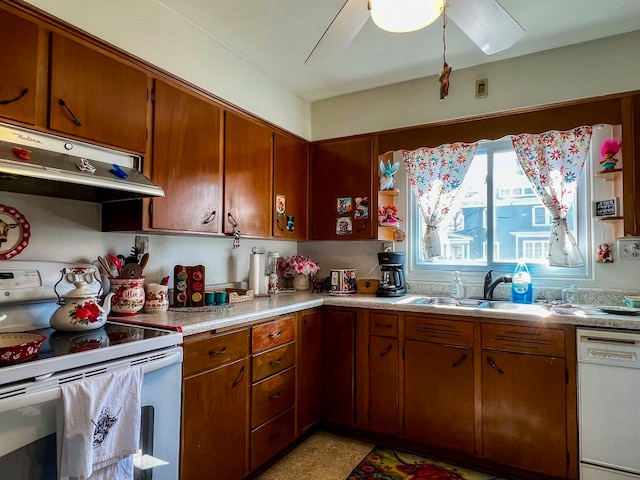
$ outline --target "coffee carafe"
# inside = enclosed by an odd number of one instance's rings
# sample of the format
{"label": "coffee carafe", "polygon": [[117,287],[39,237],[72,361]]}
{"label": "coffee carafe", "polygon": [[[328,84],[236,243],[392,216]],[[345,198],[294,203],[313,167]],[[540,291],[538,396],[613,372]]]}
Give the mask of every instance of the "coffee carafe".
{"label": "coffee carafe", "polygon": [[404,274],[404,267],[405,252],[380,252],[378,257],[381,273],[381,279],[375,295],[385,297],[391,297],[406,295],[406,286]]}

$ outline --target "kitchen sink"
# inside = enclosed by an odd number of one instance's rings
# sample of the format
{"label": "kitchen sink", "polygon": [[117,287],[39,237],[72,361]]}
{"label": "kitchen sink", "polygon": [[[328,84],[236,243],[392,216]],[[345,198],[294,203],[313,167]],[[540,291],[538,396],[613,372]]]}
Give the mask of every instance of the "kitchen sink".
{"label": "kitchen sink", "polygon": [[398,301],[397,304],[413,305],[438,306],[454,306],[460,308],[465,308],[501,311],[542,316],[548,315],[550,306],[545,304],[524,304],[516,303],[505,300],[495,300],[473,299],[466,298],[464,299],[456,299],[444,296],[411,296]]}
{"label": "kitchen sink", "polygon": [[549,314],[550,305],[544,304],[524,304],[507,301],[486,301],[477,308],[488,310],[494,310],[518,313],[530,314],[534,315],[545,316]]}
{"label": "kitchen sink", "polygon": [[455,299],[450,297],[440,296],[412,296],[396,302],[400,304],[418,305],[441,306],[450,306],[463,307],[476,308],[484,303],[484,300],[474,299]]}

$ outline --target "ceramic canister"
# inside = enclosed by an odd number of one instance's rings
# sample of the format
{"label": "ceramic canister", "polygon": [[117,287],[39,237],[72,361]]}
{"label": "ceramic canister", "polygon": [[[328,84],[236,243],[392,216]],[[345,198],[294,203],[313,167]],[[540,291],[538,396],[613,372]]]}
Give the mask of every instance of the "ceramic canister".
{"label": "ceramic canister", "polygon": [[111,314],[117,316],[124,316],[137,315],[139,311],[143,308],[145,302],[144,277],[130,278],[125,278],[119,277],[117,278],[110,278],[110,290],[115,294],[111,299]]}
{"label": "ceramic canister", "polygon": [[159,312],[167,310],[169,306],[168,291],[168,285],[163,285],[156,283],[151,283],[146,286],[146,296],[144,306],[144,312],[149,313]]}

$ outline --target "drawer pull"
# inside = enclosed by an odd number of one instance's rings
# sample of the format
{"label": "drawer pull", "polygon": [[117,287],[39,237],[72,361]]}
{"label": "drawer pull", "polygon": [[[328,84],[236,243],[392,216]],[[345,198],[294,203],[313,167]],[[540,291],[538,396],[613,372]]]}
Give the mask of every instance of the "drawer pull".
{"label": "drawer pull", "polygon": [[375,327],[380,328],[392,328],[392,324],[383,324],[376,322],[374,323]]}
{"label": "drawer pull", "polygon": [[242,366],[240,371],[238,375],[232,385],[232,387],[235,387],[241,383],[244,378],[245,372],[245,366]]}
{"label": "drawer pull", "polygon": [[221,350],[217,351],[215,350],[211,350],[209,351],[209,355],[213,356],[214,355],[223,354],[226,352],[227,348],[225,345]]}
{"label": "drawer pull", "polygon": [[269,396],[269,400],[273,400],[278,399],[282,396],[283,391],[281,390],[279,390],[279,391]]}
{"label": "drawer pull", "polygon": [[389,354],[392,349],[392,344],[389,344],[379,355],[380,357],[384,357]]}
{"label": "drawer pull", "polygon": [[459,359],[454,362],[451,366],[455,368],[456,367],[466,362],[468,355],[467,353],[464,353]]}
{"label": "drawer pull", "polygon": [[278,430],[278,431],[274,433],[268,437],[269,441],[272,441],[277,439],[281,436],[282,432],[282,430]]}
{"label": "drawer pull", "polygon": [[282,335],[282,332],[280,331],[276,332],[269,333],[269,338],[274,339],[276,339]]}
{"label": "drawer pull", "polygon": [[282,363],[282,358],[277,359],[279,360],[271,360],[269,363],[269,365],[273,366],[278,365],[281,363]]}
{"label": "drawer pull", "polygon": [[491,357],[487,356],[486,359],[489,365],[499,373],[502,374],[504,374],[504,372],[495,362]]}

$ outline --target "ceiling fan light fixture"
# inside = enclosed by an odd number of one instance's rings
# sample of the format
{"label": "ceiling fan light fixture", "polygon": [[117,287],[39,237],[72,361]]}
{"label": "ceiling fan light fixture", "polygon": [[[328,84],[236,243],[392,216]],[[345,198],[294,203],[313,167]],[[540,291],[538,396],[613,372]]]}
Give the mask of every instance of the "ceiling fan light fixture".
{"label": "ceiling fan light fixture", "polygon": [[444,7],[444,0],[369,0],[369,7],[373,21],[380,28],[387,31],[395,33],[405,33],[415,31],[425,27],[435,21],[441,14]]}

